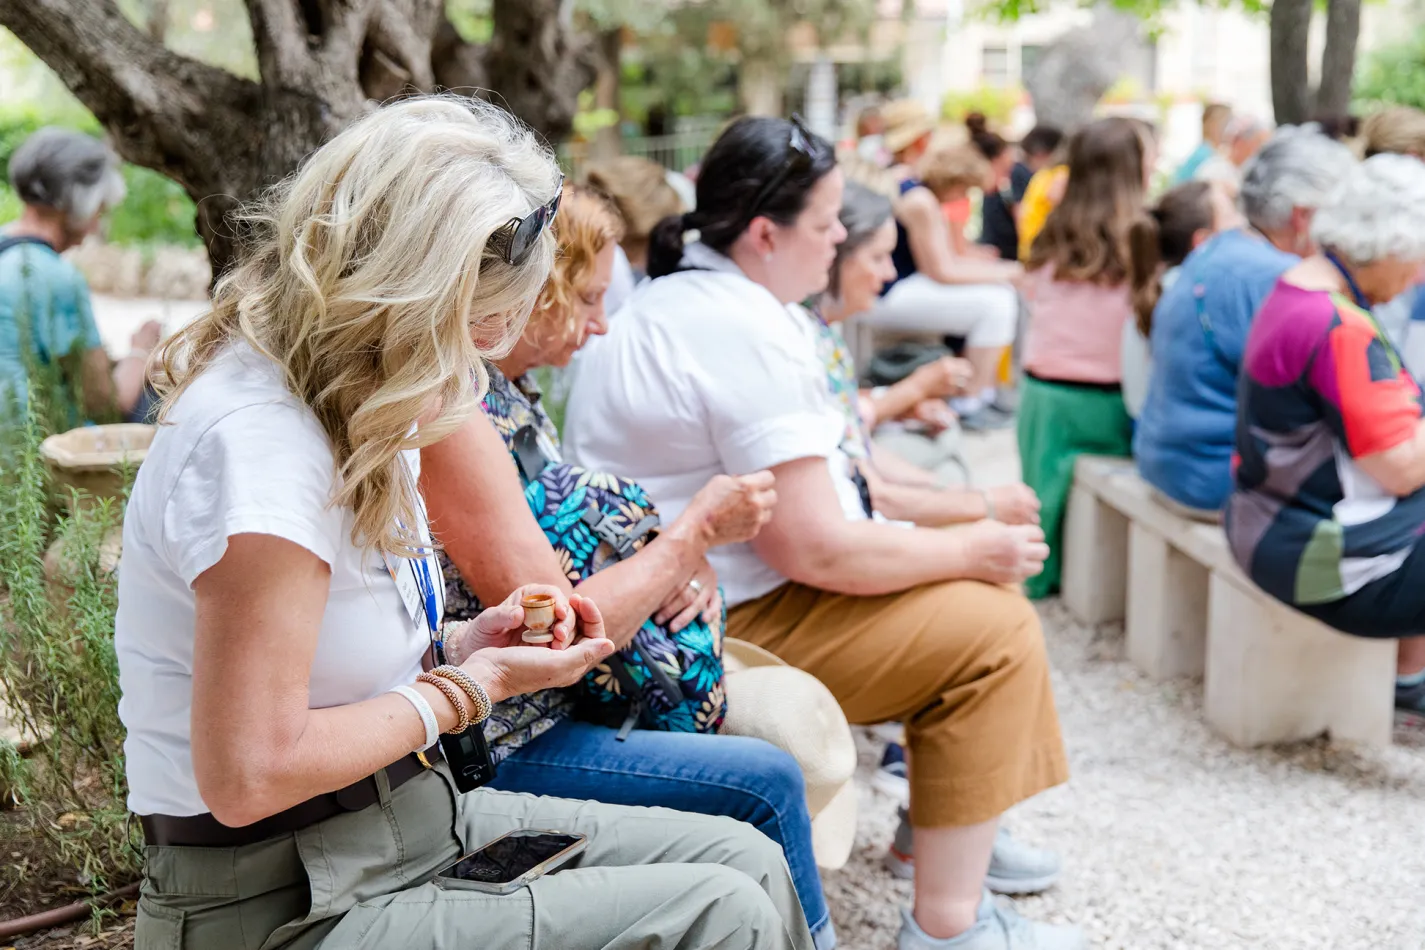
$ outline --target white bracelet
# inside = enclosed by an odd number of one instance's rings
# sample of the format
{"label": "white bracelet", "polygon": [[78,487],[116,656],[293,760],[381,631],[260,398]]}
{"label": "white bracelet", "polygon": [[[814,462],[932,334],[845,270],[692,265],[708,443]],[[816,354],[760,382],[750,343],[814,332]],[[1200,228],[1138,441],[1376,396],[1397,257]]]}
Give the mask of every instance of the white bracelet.
{"label": "white bracelet", "polygon": [[413,687],[405,685],[401,685],[392,688],[389,692],[401,695],[411,703],[420,715],[425,731],[425,740],[420,750],[426,749],[436,744],[439,740],[439,725],[433,708],[427,699]]}

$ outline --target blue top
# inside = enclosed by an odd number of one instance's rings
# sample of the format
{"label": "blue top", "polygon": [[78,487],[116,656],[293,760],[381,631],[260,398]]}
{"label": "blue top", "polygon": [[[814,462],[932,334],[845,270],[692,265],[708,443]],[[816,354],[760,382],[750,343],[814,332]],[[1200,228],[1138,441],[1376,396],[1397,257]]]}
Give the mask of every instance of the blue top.
{"label": "blue top", "polygon": [[1192,180],[1201,166],[1217,152],[1209,143],[1204,141],[1189,155],[1174,173],[1171,184],[1175,186]]}
{"label": "blue top", "polygon": [[1154,312],[1150,343],[1153,367],[1147,397],[1135,431],[1134,452],[1141,476],[1167,496],[1184,505],[1205,510],[1220,510],[1232,490],[1231,466],[1237,414],[1237,376],[1252,318],[1283,272],[1300,260],[1252,233],[1236,230],[1218,235],[1192,253],[1184,262],[1179,279],[1164,293]]}
{"label": "blue top", "polygon": [[[102,346],[92,312],[87,284],[80,273],[46,244],[26,243],[12,246],[0,254],[0,414],[4,413],[8,397],[11,392],[22,412],[27,398],[27,365],[50,365],[77,349],[85,351]],[[74,407],[77,422],[78,407]]]}
{"label": "blue top", "polygon": [[[911,250],[908,233],[903,224],[896,220],[897,241],[892,258],[898,276],[883,287],[882,294],[886,292],[898,281],[917,272],[918,269]],[[908,179],[900,183],[899,194],[903,196],[915,188],[924,187],[922,182],[916,179]]]}

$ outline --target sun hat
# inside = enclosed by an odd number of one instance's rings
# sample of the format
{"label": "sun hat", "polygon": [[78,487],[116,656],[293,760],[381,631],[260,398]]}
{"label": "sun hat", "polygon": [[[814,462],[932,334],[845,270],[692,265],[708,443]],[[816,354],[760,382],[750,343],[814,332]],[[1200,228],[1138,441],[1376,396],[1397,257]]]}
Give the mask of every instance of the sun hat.
{"label": "sun hat", "polygon": [[830,691],[812,675],[788,665],[766,649],[729,637],[723,643],[728,712],[721,733],[763,739],[791,754],[805,777],[808,810],[812,819],[812,845],[818,867],[834,871],[847,864],[855,838],[858,800],[854,777],[857,761],[855,743],[843,711]]}
{"label": "sun hat", "polygon": [[887,105],[881,113],[885,126],[883,137],[883,146],[894,156],[926,135],[935,132],[936,123],[925,106],[915,100],[898,100]]}

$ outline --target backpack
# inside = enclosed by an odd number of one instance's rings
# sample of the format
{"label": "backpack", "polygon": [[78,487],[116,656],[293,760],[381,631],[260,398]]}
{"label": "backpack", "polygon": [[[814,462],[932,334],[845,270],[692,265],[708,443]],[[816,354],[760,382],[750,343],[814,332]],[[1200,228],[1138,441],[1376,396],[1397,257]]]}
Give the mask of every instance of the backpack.
{"label": "backpack", "polygon": [[[717,733],[726,715],[722,642],[726,613],[713,625],[699,618],[675,634],[648,618],[628,645],[589,672],[581,683],[578,712],[582,718],[620,728],[620,739],[636,726],[658,731]],[[525,485],[525,498],[571,583],[576,584],[607,566],[632,556],[655,536],[660,521],[655,508],[639,484],[623,478],[548,459],[540,444],[540,430],[533,424],[518,425],[505,414],[509,408],[505,399],[486,399],[485,411],[505,440]]]}

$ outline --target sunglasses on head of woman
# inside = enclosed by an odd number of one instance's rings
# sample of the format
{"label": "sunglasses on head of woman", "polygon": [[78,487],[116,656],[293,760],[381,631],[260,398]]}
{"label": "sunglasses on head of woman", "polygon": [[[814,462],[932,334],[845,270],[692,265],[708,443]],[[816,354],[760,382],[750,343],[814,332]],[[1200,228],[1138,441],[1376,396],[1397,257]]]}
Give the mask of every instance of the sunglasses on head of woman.
{"label": "sunglasses on head of woman", "polygon": [[806,129],[800,116],[794,113],[790,119],[791,127],[787,155],[780,170],[770,178],[758,192],[750,206],[747,218],[748,224],[757,217],[766,201],[794,174],[803,174],[814,166],[815,152],[812,145],[812,133]]}
{"label": "sunglasses on head of woman", "polygon": [[490,235],[488,246],[500,259],[510,266],[520,266],[527,260],[543,232],[554,220],[561,201],[564,180],[561,176],[559,188],[554,197],[547,203],[538,207],[523,218],[512,218]]}

